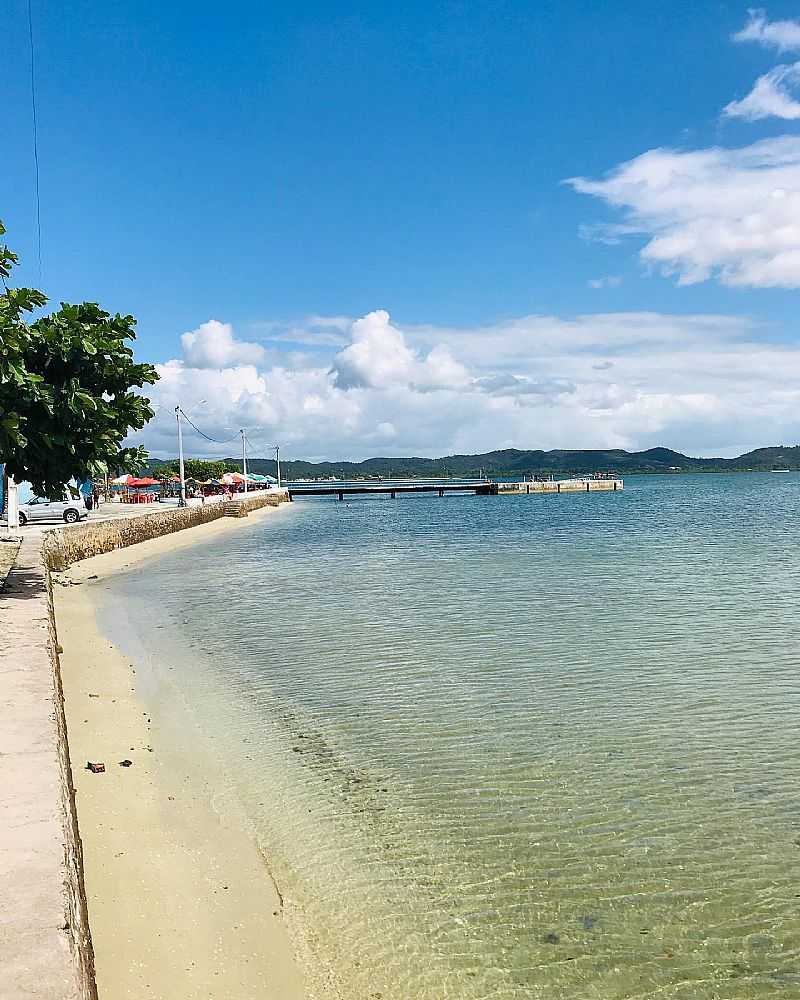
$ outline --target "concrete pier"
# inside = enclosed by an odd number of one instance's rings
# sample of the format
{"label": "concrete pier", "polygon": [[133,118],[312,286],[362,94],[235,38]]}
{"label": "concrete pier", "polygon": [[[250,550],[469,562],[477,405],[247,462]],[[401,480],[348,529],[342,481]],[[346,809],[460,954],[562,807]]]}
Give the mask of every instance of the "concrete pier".
{"label": "concrete pier", "polygon": [[398,494],[414,494],[435,493],[442,498],[447,493],[472,493],[482,496],[548,494],[623,490],[624,484],[623,479],[574,478],[562,480],[507,482],[499,482],[484,480],[434,480],[395,482],[356,482],[352,483],[336,482],[289,484],[288,491],[291,500],[309,496],[334,496],[340,501],[351,495],[373,495],[387,494],[394,500]]}
{"label": "concrete pier", "polygon": [[544,494],[607,491],[620,491],[624,489],[624,481],[620,479],[601,479],[580,478],[568,480],[500,483],[495,484],[497,488],[496,495]]}

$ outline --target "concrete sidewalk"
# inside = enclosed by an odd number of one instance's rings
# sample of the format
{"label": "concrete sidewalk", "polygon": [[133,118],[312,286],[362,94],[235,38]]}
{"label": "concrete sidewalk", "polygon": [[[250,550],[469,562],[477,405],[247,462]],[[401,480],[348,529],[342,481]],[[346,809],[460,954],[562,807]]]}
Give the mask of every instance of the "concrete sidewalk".
{"label": "concrete sidewalk", "polygon": [[69,830],[67,807],[71,782],[65,776],[58,722],[59,696],[52,657],[50,605],[46,572],[41,557],[41,537],[26,538],[0,597],[0,886],[0,969],[0,997],[8,1000],[32,997],[67,1000],[92,998],[81,980],[92,981],[94,975],[84,978],[74,950],[74,933],[82,934],[86,916],[79,913],[80,902],[69,888],[68,868],[78,865],[74,831]]}
{"label": "concrete sidewalk", "polygon": [[[108,520],[137,518],[166,511],[179,509],[177,499],[169,500],[147,504],[131,504],[113,501],[104,502],[89,512],[87,518],[83,519],[80,524],[103,522]],[[41,537],[45,532],[65,528],[63,520],[54,518],[48,521],[30,522],[13,534],[24,539],[31,537]],[[241,493],[234,496],[234,502],[266,495],[279,495],[285,498],[287,491],[274,488],[270,490],[250,490],[247,494]],[[205,505],[223,503],[228,499],[223,496],[206,498]],[[200,499],[192,498],[187,501],[187,507],[197,507],[204,505]],[[0,535],[7,532],[6,522],[0,517]]]}

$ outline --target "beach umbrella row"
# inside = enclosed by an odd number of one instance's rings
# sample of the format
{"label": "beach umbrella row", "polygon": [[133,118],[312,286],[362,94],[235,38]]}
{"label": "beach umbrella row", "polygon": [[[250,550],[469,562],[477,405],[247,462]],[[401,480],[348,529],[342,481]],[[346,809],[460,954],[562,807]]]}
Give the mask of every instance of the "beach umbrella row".
{"label": "beach umbrella row", "polygon": [[245,482],[254,484],[265,483],[274,483],[278,482],[273,477],[249,473],[246,477],[238,472],[229,472],[224,474],[221,480],[224,485],[233,485],[240,484]]}
{"label": "beach umbrella row", "polygon": [[[136,477],[126,474],[110,480],[109,483],[112,486],[134,488],[148,487],[162,485],[162,481],[151,477]],[[173,481],[177,482],[180,481],[176,477]]]}
{"label": "beach umbrella row", "polygon": [[[268,483],[273,484],[278,481],[269,475],[250,474],[246,477],[239,472],[227,472],[219,479],[213,479],[206,481],[202,481],[187,477],[187,482],[194,482],[200,485],[236,485],[246,482],[250,484],[261,484]],[[110,480],[110,485],[116,486],[139,487],[161,485],[162,481],[148,477],[139,478],[126,474]],[[180,482],[179,476],[173,476],[170,481],[174,483]]]}
{"label": "beach umbrella row", "polygon": [[110,480],[110,485],[120,486],[139,487],[156,485],[160,485],[160,481],[149,477],[138,478],[130,475],[124,475]]}

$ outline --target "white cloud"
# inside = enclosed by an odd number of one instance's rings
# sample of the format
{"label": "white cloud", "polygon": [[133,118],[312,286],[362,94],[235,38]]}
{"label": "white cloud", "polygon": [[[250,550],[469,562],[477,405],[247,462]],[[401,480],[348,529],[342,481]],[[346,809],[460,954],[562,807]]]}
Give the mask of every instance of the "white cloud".
{"label": "white cloud", "polygon": [[676,275],[680,284],[692,284],[716,276],[726,285],[800,288],[800,137],[783,136],[736,149],[713,148],[686,152],[655,148],[617,167],[601,180],[573,178],[568,181],[576,191],[597,197],[624,212],[626,229],[649,238],[640,252],[641,259],[667,275]]}
{"label": "white cloud", "polygon": [[732,36],[733,40],[737,42],[756,42],[766,47],[772,47],[782,52],[800,50],[800,20],[784,20],[769,22],[764,10],[752,9],[748,12],[748,21],[744,28]]}
{"label": "white cloud", "polygon": [[[646,447],[660,443],[693,453],[734,454],[760,444],[800,439],[800,346],[759,341],[766,333],[741,316],[600,313],[571,317],[534,315],[495,325],[470,328],[396,325],[380,310],[348,323],[343,332],[349,346],[296,368],[284,362],[197,368],[191,344],[183,357],[160,364],[161,380],[150,392],[158,412],[155,419],[136,440],[161,457],[176,454],[174,405],[181,401],[203,432],[224,443],[215,445],[186,427],[186,453],[195,456],[238,454],[238,427],[245,427],[258,455],[269,455],[269,445],[279,441],[286,456],[312,459],[485,451],[502,445],[523,448],[584,447]],[[240,344],[231,331],[231,354],[236,358]],[[198,398],[208,402],[191,409]]]}
{"label": "white cloud", "polygon": [[357,320],[351,325],[351,344],[336,355],[333,361],[333,373],[336,385],[343,389],[361,387],[384,388],[393,385],[402,384],[419,389],[434,389],[462,386],[468,381],[468,373],[452,356],[446,347],[436,345],[426,357],[420,357],[408,346],[402,332],[391,324],[389,314],[383,310],[376,310]]}
{"label": "white cloud", "polygon": [[791,95],[790,88],[800,86],[800,62],[788,65],[780,65],[758,78],[750,93],[740,101],[731,101],[723,110],[723,114],[728,117],[737,117],[752,121],[769,117],[776,117],[786,120],[800,119],[800,103]]}
{"label": "white cloud", "polygon": [[622,278],[619,276],[611,275],[593,279],[589,279],[587,283],[588,287],[596,290],[606,288],[610,288],[619,287],[622,283]]}
{"label": "white cloud", "polygon": [[344,346],[348,341],[347,332],[352,322],[352,318],[341,316],[330,316],[312,315],[297,323],[285,323],[270,321],[255,323],[252,327],[264,340],[278,344],[284,343],[297,344],[313,348],[323,348],[331,346]]}
{"label": "white cloud", "polygon": [[[753,121],[771,117],[776,117],[785,120],[795,120],[800,118],[800,103],[793,94],[800,84],[800,63],[778,65],[757,79],[749,94],[741,100],[733,100],[723,108],[723,115]],[[764,10],[749,10],[749,19],[744,28],[732,36],[735,42],[756,42],[765,47],[772,47],[781,52],[800,51],[800,20],[768,21]]]}
{"label": "white cloud", "polygon": [[258,344],[235,340],[231,325],[210,320],[194,330],[183,334],[180,340],[187,363],[192,367],[201,369],[226,367],[237,364],[257,364],[265,358],[264,348]]}

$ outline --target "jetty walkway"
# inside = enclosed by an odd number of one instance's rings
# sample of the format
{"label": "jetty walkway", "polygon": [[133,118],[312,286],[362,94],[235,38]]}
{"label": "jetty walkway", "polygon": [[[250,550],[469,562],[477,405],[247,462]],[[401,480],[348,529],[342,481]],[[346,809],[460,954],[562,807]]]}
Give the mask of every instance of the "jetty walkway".
{"label": "jetty walkway", "polygon": [[484,496],[532,495],[604,491],[618,491],[624,489],[624,480],[616,478],[610,479],[576,478],[563,480],[500,482],[485,480],[439,480],[360,482],[293,482],[286,484],[290,500],[312,496],[335,496],[340,502],[347,496],[363,494],[388,495],[394,500],[398,494],[413,494],[434,493],[441,497],[448,493],[471,493]]}

